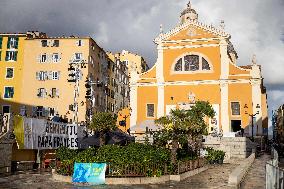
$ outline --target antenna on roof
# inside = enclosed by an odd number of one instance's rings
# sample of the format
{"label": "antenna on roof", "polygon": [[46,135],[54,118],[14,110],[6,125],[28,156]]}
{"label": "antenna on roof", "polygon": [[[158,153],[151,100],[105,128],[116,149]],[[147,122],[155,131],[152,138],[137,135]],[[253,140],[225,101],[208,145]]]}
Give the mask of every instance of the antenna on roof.
{"label": "antenna on roof", "polygon": [[164,25],[160,24],[160,34],[163,33],[163,26]]}
{"label": "antenna on roof", "polygon": [[224,20],[221,20],[220,25],[220,27],[223,31],[225,28],[225,24]]}
{"label": "antenna on roof", "polygon": [[252,59],[252,64],[255,65],[256,65],[257,61],[256,59],[256,55],[254,53]]}
{"label": "antenna on roof", "polygon": [[188,8],[191,9],[191,2],[189,1],[187,5]]}

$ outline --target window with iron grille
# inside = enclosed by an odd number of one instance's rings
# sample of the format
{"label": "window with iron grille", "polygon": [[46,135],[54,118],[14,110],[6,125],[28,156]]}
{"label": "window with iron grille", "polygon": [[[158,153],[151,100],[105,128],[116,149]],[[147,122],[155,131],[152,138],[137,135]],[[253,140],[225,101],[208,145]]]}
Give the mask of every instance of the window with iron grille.
{"label": "window with iron grille", "polygon": [[240,115],[240,103],[238,102],[231,102],[231,109],[232,115]]}
{"label": "window with iron grille", "polygon": [[154,117],[154,104],[147,104],[147,117]]}
{"label": "window with iron grille", "polygon": [[210,64],[208,62],[204,57],[197,55],[186,55],[178,60],[175,64],[173,69],[177,72],[187,72],[202,71],[206,71],[211,70]]}
{"label": "window with iron grille", "polygon": [[5,60],[8,61],[17,61],[17,53],[19,52],[15,51],[6,51],[6,56]]}
{"label": "window with iron grille", "polygon": [[8,37],[7,45],[7,49],[17,49],[18,47],[18,42],[19,38],[17,37]]}

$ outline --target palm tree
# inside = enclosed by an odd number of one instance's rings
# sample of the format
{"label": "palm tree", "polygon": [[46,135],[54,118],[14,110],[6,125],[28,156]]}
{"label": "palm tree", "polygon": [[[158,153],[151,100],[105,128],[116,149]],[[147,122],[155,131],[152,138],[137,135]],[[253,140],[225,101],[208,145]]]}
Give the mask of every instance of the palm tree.
{"label": "palm tree", "polygon": [[91,129],[96,132],[99,132],[100,142],[100,146],[104,145],[105,143],[105,134],[109,131],[115,130],[118,127],[116,126],[117,116],[115,115],[113,115],[107,112],[99,112],[95,114],[94,114],[92,118],[92,121],[90,125],[90,129]]}
{"label": "palm tree", "polygon": [[192,149],[197,150],[199,146],[200,142],[197,142],[197,138],[198,138],[204,134],[207,134],[207,125],[204,118],[206,117],[214,117],[215,112],[209,102],[201,101],[197,101],[194,106],[192,106],[190,110],[181,110],[179,109],[175,110],[171,110],[170,115],[161,117],[155,120],[155,123],[162,126],[164,130],[168,132],[169,140],[172,140],[171,156],[171,160],[175,165],[177,158],[176,156],[178,147],[179,147],[178,142],[180,138],[186,135],[188,140],[188,145],[192,147]]}

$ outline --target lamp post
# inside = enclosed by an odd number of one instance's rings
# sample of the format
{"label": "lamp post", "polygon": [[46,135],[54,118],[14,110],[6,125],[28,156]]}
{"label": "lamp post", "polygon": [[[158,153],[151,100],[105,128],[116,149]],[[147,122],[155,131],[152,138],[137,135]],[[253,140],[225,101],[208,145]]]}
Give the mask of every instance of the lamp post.
{"label": "lamp post", "polygon": [[252,128],[252,141],[254,141],[253,131],[254,125],[253,120],[255,116],[259,114],[259,110],[258,110],[260,107],[260,106],[258,103],[255,108],[257,109],[257,111],[256,113],[253,113],[253,107],[254,107],[252,102],[252,113],[251,114],[247,112],[249,111],[247,111],[248,107],[246,103],[244,107],[246,109],[245,114],[248,114],[251,119],[251,122],[252,126],[251,124]]}

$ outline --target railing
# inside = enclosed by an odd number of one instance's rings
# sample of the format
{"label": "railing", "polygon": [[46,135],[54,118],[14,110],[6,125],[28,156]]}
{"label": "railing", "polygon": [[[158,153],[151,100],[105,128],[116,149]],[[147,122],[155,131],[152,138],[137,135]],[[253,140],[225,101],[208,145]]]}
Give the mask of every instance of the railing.
{"label": "railing", "polygon": [[128,164],[124,165],[108,164],[106,172],[106,176],[109,177],[140,177],[155,176],[159,176],[164,175],[168,173],[167,169],[167,165],[163,164]]}
{"label": "railing", "polygon": [[[180,161],[174,166],[172,166],[168,164],[161,163],[139,164],[138,163],[132,164],[125,164],[121,165],[112,163],[109,163],[107,166],[106,173],[106,177],[149,177],[167,175],[173,174],[177,175],[196,169],[204,166],[206,162],[205,158],[201,158],[194,160]],[[64,165],[64,163],[57,162],[56,165],[57,173],[71,176],[73,172],[73,164]]]}
{"label": "railing", "polygon": [[284,187],[284,169],[279,168],[278,165],[278,154],[276,150],[272,147],[271,151],[273,159],[271,160],[266,163],[266,189],[283,189]]}
{"label": "railing", "polygon": [[200,158],[195,160],[182,161],[178,162],[177,167],[175,174],[180,174],[196,169],[204,166],[206,162],[206,160],[204,158]]}

